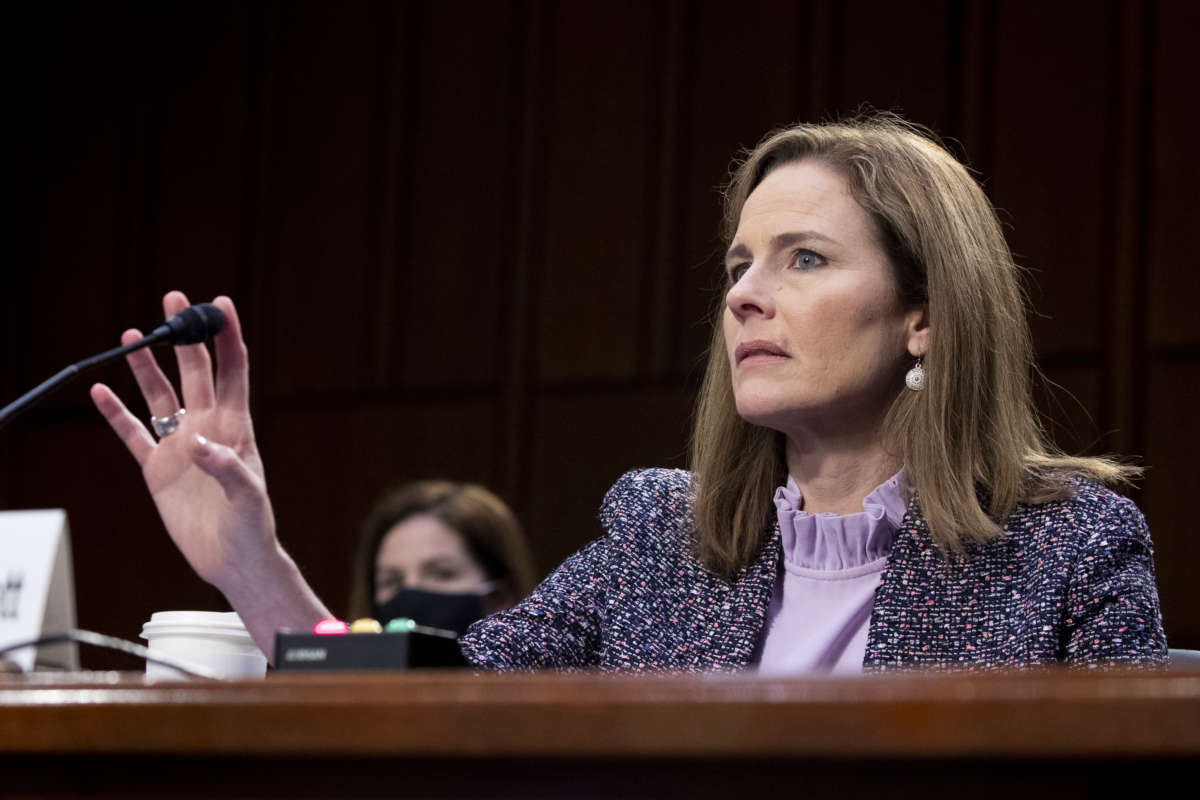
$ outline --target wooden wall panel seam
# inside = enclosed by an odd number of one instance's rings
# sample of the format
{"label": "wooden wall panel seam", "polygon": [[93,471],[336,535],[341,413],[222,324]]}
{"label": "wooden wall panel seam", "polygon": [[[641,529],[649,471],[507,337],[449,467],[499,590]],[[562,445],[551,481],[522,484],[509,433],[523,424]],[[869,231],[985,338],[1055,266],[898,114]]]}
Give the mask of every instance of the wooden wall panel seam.
{"label": "wooden wall panel seam", "polygon": [[966,12],[963,18],[965,47],[964,58],[964,89],[963,116],[958,124],[962,132],[966,162],[986,189],[993,165],[993,139],[995,128],[996,11],[994,0],[970,0],[965,4]]}
{"label": "wooden wall panel seam", "polygon": [[636,374],[643,379],[665,373],[673,320],[667,312],[673,292],[670,265],[674,248],[671,221],[679,200],[674,191],[679,168],[678,152],[673,143],[678,141],[681,45],[680,0],[670,0],[655,7],[651,42],[659,42],[661,46],[653,47],[648,67],[647,83],[655,88],[647,94],[647,119],[652,130],[646,138],[646,164],[654,174],[647,187],[650,197],[647,207],[654,211],[653,221],[645,227],[643,271],[639,301],[639,321]]}
{"label": "wooden wall panel seam", "polygon": [[412,120],[400,117],[397,106],[409,113],[416,105],[412,103],[397,104],[394,90],[398,86],[414,86],[415,82],[404,82],[411,59],[407,45],[412,45],[411,26],[404,24],[406,10],[417,5],[371,5],[376,27],[377,57],[374,116],[376,121],[371,137],[372,184],[368,189],[368,258],[364,268],[369,276],[363,285],[362,309],[359,315],[361,367],[360,386],[378,389],[389,385],[394,359],[402,356],[393,352],[391,341],[394,332],[401,329],[405,309],[395,302],[395,285],[398,262],[404,255],[397,243],[406,241],[403,230],[405,216],[399,212],[399,188],[408,185],[400,176],[397,150],[411,152],[397,145],[405,140]]}
{"label": "wooden wall panel seam", "polygon": [[[1136,215],[1134,257],[1138,254],[1152,270],[1155,255],[1151,250],[1151,227],[1155,198],[1152,155],[1154,110],[1157,100],[1154,89],[1154,73],[1157,42],[1158,0],[1146,0],[1142,3],[1125,3],[1141,11],[1141,34],[1136,71],[1137,105],[1134,115],[1139,122],[1137,150],[1137,164],[1139,200],[1134,210]],[[1132,431],[1129,441],[1129,450],[1140,455],[1146,454],[1149,432],[1147,417],[1151,387],[1151,372],[1146,355],[1148,342],[1150,290],[1148,275],[1143,271],[1131,266],[1138,279],[1135,285],[1132,300],[1134,311],[1131,332],[1135,340],[1132,350],[1133,366],[1128,379],[1134,388],[1131,393],[1129,414]],[[1143,495],[1140,491],[1133,496],[1140,501]]]}
{"label": "wooden wall panel seam", "polygon": [[555,7],[551,4],[523,2],[518,5],[524,29],[524,53],[514,77],[523,88],[518,135],[520,172],[515,193],[518,209],[514,269],[511,337],[502,422],[496,429],[503,439],[497,450],[503,460],[501,493],[515,503],[517,514],[523,518],[533,496],[531,471],[525,468],[531,449],[530,440],[536,424],[536,396],[534,392],[537,354],[537,344],[532,332],[537,330],[537,315],[544,255],[544,228],[547,181],[545,176],[548,135],[544,121],[553,117],[549,108],[552,75],[551,58],[555,24]]}
{"label": "wooden wall panel seam", "polygon": [[235,302],[248,300],[255,295],[254,275],[257,270],[264,202],[264,178],[265,154],[263,145],[264,123],[264,100],[268,87],[266,81],[266,44],[268,12],[265,6],[254,4],[247,9],[248,26],[247,49],[245,56],[246,116],[241,138],[242,163],[243,167],[240,190],[241,211],[237,236],[235,284],[220,291],[231,293]]}
{"label": "wooden wall panel seam", "polygon": [[695,230],[686,217],[687,198],[696,183],[707,186],[702,177],[689,175],[687,167],[693,160],[692,136],[682,135],[689,130],[689,122],[695,118],[697,101],[695,89],[699,43],[699,7],[695,2],[681,2],[673,11],[679,29],[676,119],[674,125],[678,135],[672,147],[676,161],[675,182],[673,189],[674,205],[671,215],[664,221],[667,226],[665,251],[669,260],[668,279],[672,290],[669,294],[666,312],[664,376],[676,381],[684,381],[689,371],[682,367],[686,341],[684,329],[689,287],[688,238]]}
{"label": "wooden wall panel seam", "polygon": [[1146,444],[1144,423],[1145,345],[1146,283],[1142,266],[1149,240],[1148,220],[1142,211],[1150,202],[1148,149],[1153,118],[1143,91],[1151,48],[1147,42],[1149,3],[1123,3],[1110,9],[1112,14],[1111,81],[1115,89],[1110,110],[1109,145],[1108,200],[1105,205],[1105,251],[1110,255],[1101,279],[1113,289],[1106,294],[1110,305],[1101,322],[1107,328],[1098,333],[1105,350],[1104,379],[1105,391],[1101,397],[1100,422],[1102,431],[1112,431],[1111,446],[1119,452],[1142,453]]}
{"label": "wooden wall panel seam", "polygon": [[[282,22],[276,4],[256,5],[249,37],[247,109],[247,134],[243,147],[246,152],[243,162],[247,172],[244,208],[254,208],[253,217],[243,221],[242,247],[233,298],[237,303],[252,368],[263,360],[268,340],[261,317],[263,302],[274,279],[275,267],[271,260],[272,247],[278,227],[280,194],[272,181],[275,166],[271,146],[275,138],[279,55]],[[258,409],[260,392],[251,389],[252,413]]]}

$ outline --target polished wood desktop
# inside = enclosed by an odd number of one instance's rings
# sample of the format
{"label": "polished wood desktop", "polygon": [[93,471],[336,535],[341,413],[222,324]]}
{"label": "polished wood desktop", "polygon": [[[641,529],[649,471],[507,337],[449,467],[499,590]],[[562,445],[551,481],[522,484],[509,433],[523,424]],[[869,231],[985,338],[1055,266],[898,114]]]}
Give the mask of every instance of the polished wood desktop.
{"label": "polished wood desktop", "polygon": [[1075,672],[1052,670],[1005,674],[894,675],[820,679],[770,679],[749,675],[688,676],[563,674],[478,675],[467,672],[372,674],[272,674],[262,681],[151,683],[132,673],[0,677],[0,794],[7,796],[368,797],[381,796],[444,797],[706,797],[764,794],[1010,797],[1014,796],[1090,797],[1138,791],[1184,778],[1192,784],[1200,750],[1200,672]]}

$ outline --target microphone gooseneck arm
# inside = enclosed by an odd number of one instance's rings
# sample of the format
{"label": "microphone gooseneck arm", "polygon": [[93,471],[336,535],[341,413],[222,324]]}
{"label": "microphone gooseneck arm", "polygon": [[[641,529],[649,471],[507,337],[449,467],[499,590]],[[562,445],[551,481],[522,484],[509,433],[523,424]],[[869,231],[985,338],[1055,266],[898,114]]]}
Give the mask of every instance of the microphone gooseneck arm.
{"label": "microphone gooseneck arm", "polygon": [[225,320],[221,311],[207,302],[187,308],[138,341],[117,347],[70,365],[0,410],[0,428],[37,402],[57,389],[77,375],[103,365],[136,350],[165,341],[177,344],[193,344],[205,341],[223,328]]}

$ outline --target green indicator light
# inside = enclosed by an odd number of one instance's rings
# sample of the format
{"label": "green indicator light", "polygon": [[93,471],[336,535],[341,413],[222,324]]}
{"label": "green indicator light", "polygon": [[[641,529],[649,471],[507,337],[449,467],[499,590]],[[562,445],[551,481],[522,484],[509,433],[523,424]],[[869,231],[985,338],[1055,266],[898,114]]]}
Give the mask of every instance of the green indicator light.
{"label": "green indicator light", "polygon": [[418,626],[414,619],[400,617],[389,621],[384,629],[384,633],[395,633],[408,632],[413,630]]}

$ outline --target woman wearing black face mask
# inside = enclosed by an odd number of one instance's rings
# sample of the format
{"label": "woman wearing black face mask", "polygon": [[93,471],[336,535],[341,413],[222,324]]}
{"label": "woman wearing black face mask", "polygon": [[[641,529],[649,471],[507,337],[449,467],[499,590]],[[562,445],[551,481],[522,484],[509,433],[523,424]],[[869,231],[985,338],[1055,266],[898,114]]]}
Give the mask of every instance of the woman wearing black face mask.
{"label": "woman wearing black face mask", "polygon": [[395,618],[410,618],[423,625],[462,633],[472,622],[490,613],[512,606],[534,587],[534,571],[526,540],[512,512],[497,496],[479,486],[441,481],[427,481],[406,485],[384,496],[364,523],[354,561],[349,617],[371,616],[384,624]]}

